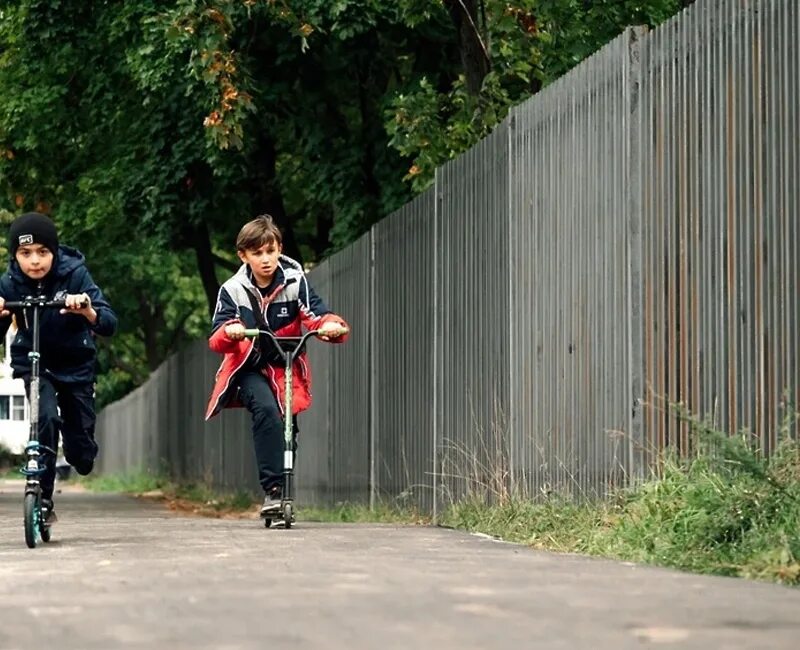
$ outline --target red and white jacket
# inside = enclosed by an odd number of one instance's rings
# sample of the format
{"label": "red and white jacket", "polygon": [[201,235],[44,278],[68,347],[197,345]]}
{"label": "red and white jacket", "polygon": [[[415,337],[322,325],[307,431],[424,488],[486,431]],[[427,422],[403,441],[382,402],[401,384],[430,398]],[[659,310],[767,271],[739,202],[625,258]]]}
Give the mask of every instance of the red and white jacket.
{"label": "red and white jacket", "polygon": [[[225,355],[216,375],[215,385],[207,407],[206,421],[224,408],[241,406],[236,397],[238,390],[236,375],[261,354],[271,354],[271,350],[259,350],[259,339],[230,340],[225,333],[225,326],[239,322],[246,328],[259,328],[259,320],[252,309],[259,304],[264,319],[276,336],[301,336],[304,327],[308,330],[318,330],[324,323],[333,322],[348,328],[344,320],[330,311],[310,286],[300,264],[291,258],[281,255],[269,295],[263,297],[253,282],[250,270],[246,264],[220,288],[209,340],[210,350]],[[311,405],[311,376],[306,354],[302,353],[295,361],[293,367],[293,396],[292,410],[295,415]],[[273,391],[282,411],[284,407],[284,386],[285,370],[281,362],[267,365],[261,370]],[[334,341],[338,343],[346,341],[346,335]]]}

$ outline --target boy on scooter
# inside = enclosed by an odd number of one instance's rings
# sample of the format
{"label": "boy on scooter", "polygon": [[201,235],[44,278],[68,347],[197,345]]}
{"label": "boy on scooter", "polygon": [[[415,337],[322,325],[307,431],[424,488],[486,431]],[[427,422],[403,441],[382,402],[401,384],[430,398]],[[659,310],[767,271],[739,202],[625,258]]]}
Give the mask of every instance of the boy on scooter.
{"label": "boy on scooter", "polygon": [[[252,415],[252,429],[259,479],[266,496],[261,511],[263,516],[280,510],[283,485],[283,464],[284,440],[282,416],[284,381],[282,361],[267,338],[245,339],[245,330],[253,328],[272,331],[276,336],[301,336],[303,327],[319,332],[319,337],[329,342],[344,342],[348,327],[344,320],[330,311],[312,289],[299,263],[282,254],[282,235],[269,215],[262,215],[241,227],[236,242],[237,254],[243,264],[237,273],[225,282],[220,289],[213,319],[209,346],[213,351],[224,355],[206,413],[206,421],[226,407],[244,405]],[[311,402],[309,366],[304,352],[296,359],[293,370],[293,415],[305,410]]]}
{"label": "boy on scooter", "polygon": [[[21,215],[11,225],[9,231],[9,264],[7,272],[0,278],[0,338],[4,337],[11,323],[12,313],[4,308],[6,301],[19,301],[33,295],[43,295],[53,299],[65,298],[65,309],[45,309],[40,320],[40,347],[39,442],[56,451],[60,429],[66,461],[82,476],[92,472],[98,448],[94,438],[95,418],[94,388],[96,351],[94,339],[95,335],[110,336],[116,331],[117,317],[87,270],[84,256],[76,249],[59,244],[57,229],[52,220],[43,214],[33,212]],[[29,401],[31,362],[28,355],[32,347],[31,329],[23,310],[13,310],[18,331],[11,347],[11,362],[14,378],[23,378]],[[48,453],[41,457],[46,470],[40,479],[44,520],[53,524],[56,520],[52,499],[57,459]]]}

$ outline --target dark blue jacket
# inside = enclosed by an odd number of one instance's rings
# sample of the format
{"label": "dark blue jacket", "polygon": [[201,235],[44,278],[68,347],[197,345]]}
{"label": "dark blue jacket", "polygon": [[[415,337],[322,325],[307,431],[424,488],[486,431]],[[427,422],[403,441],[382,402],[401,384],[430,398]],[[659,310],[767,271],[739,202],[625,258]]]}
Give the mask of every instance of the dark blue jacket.
{"label": "dark blue jacket", "polygon": [[[77,294],[87,293],[98,316],[94,326],[81,314],[61,314],[58,308],[45,309],[41,314],[40,331],[41,373],[63,382],[72,383],[94,382],[96,362],[95,334],[110,337],[116,330],[117,318],[101,291],[94,282],[85,264],[85,258],[77,249],[61,245],[50,273],[40,282],[32,280],[23,274],[16,260],[11,260],[7,272],[0,277],[0,295],[7,301],[19,301],[28,296],[42,294],[52,298],[61,293]],[[30,361],[27,356],[32,347],[30,315],[23,314],[21,310],[12,310],[18,330],[11,346],[11,361],[14,377],[21,377],[30,374]],[[0,320],[0,339],[4,337],[11,323],[11,316]]]}

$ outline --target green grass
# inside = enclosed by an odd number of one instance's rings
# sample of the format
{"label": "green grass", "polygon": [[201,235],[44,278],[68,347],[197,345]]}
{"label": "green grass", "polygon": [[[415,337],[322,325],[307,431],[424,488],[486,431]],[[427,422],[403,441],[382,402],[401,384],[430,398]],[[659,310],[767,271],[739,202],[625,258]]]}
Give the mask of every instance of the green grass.
{"label": "green grass", "polygon": [[444,517],[444,524],[548,550],[586,554],[670,567],[700,573],[746,577],[800,586],[800,444],[788,440],[769,458],[763,457],[746,436],[729,437],[696,424],[697,454],[690,459],[665,458],[659,477],[617,494],[603,502],[578,504],[554,497],[536,501],[514,498],[492,507],[476,497],[452,506]]}
{"label": "green grass", "polygon": [[194,483],[176,483],[162,476],[146,472],[139,471],[123,474],[92,476],[78,479],[78,483],[95,492],[109,492],[142,495],[160,493],[167,499],[179,499],[210,508],[216,512],[227,511],[241,512],[251,509],[256,503],[254,496],[246,491],[239,491],[224,493],[213,489],[207,485]]}
{"label": "green grass", "polygon": [[91,491],[135,494],[139,494],[159,490],[165,490],[170,488],[172,484],[166,479],[160,476],[139,471],[122,474],[100,475],[93,475],[85,477],[80,477],[74,480]]}
{"label": "green grass", "polygon": [[13,468],[0,469],[0,480],[11,479],[22,479],[23,477],[18,468],[15,467]]}
{"label": "green grass", "polygon": [[[146,472],[138,471],[124,474],[92,476],[79,478],[76,482],[94,492],[108,492],[140,495],[150,493],[162,493],[167,499],[181,499],[198,505],[207,506],[216,511],[228,511],[241,512],[253,509],[262,502],[252,494],[245,491],[222,493],[204,484],[193,483],[185,484],[176,483],[161,476]],[[430,518],[422,515],[413,509],[396,507],[381,503],[372,511],[368,506],[348,503],[340,503],[329,508],[299,505],[298,512],[304,521],[355,523],[396,523],[400,524],[423,523],[430,523]]]}
{"label": "green grass", "polygon": [[301,506],[297,508],[304,521],[338,523],[384,523],[407,524],[430,524],[430,518],[413,509],[407,508],[394,507],[387,504],[379,504],[375,509],[371,510],[368,505],[345,503],[341,503],[334,506],[325,508]]}
{"label": "green grass", "polygon": [[227,493],[216,491],[204,484],[181,484],[173,487],[173,493],[175,497],[192,502],[209,506],[218,511],[226,510],[241,512],[251,510],[258,502],[252,494],[243,490]]}

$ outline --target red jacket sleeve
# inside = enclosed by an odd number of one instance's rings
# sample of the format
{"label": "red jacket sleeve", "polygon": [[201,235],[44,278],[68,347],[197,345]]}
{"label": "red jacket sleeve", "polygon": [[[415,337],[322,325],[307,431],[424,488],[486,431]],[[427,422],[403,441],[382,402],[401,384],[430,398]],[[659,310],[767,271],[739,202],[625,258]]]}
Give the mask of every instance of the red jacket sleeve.
{"label": "red jacket sleeve", "polygon": [[341,327],[348,329],[348,333],[345,334],[335,339],[330,340],[329,342],[338,344],[346,342],[349,337],[349,333],[350,328],[346,321],[338,315],[331,313],[319,317],[314,320],[307,321],[303,318],[303,324],[307,329],[315,331],[319,329],[326,323],[334,322]]}
{"label": "red jacket sleeve", "polygon": [[225,327],[230,324],[237,323],[241,323],[241,321],[235,319],[223,323],[213,332],[209,339],[209,348],[214,352],[220,354],[225,354],[235,352],[238,348],[238,342],[231,339],[225,334]]}

